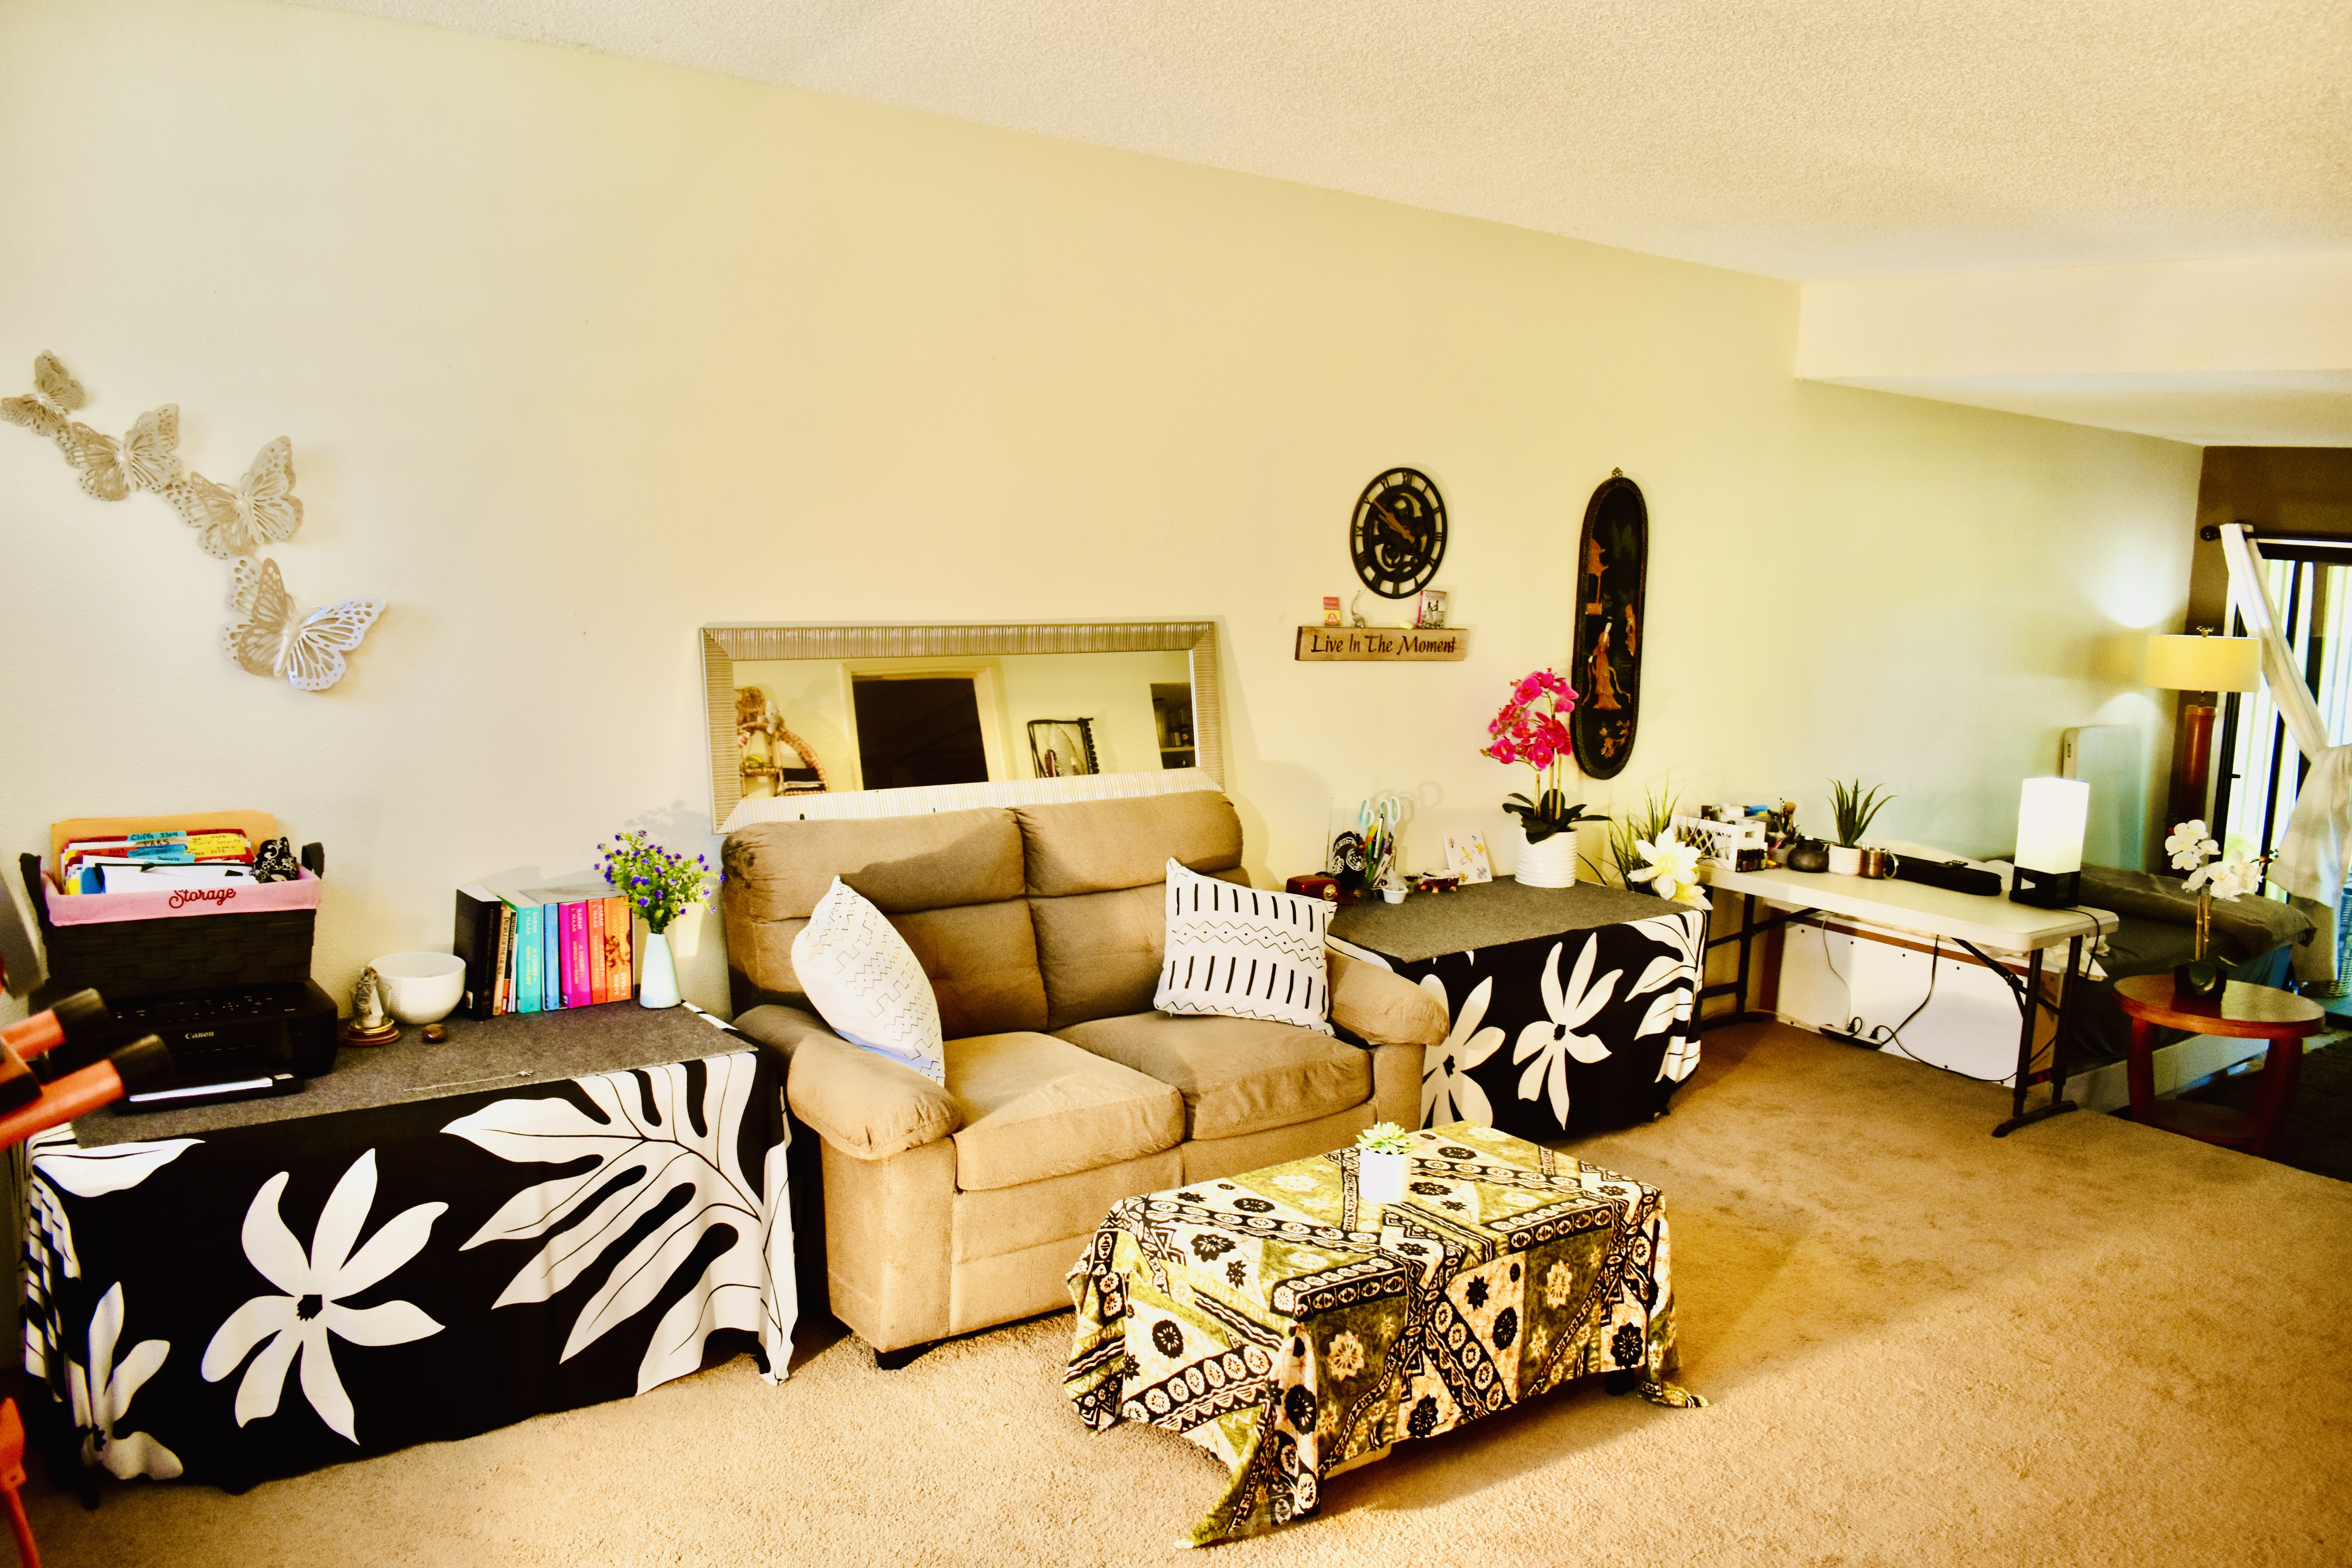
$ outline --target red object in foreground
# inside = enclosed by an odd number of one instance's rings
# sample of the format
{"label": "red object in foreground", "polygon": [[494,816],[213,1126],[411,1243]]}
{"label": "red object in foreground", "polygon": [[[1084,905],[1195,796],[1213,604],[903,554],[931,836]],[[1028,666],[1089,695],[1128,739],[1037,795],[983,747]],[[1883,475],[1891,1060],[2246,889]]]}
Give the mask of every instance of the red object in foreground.
{"label": "red object in foreground", "polygon": [[13,1399],[0,1402],[0,1494],[4,1492],[23,1568],[39,1568],[39,1557],[19,1492],[27,1477],[24,1467],[25,1432],[18,1410]]}

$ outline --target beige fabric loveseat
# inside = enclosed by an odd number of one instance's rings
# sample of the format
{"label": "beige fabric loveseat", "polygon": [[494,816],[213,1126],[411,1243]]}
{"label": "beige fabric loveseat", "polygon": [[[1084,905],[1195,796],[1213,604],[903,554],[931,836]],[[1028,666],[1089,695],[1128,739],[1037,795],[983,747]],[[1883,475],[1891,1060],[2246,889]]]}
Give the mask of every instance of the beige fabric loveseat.
{"label": "beige fabric loveseat", "polygon": [[[1279,1023],[1161,1015],[1150,1007],[1162,963],[1166,860],[1244,885],[1240,820],[1221,793],[1196,793],[866,820],[772,822],[740,829],[725,840],[723,910],[737,1027],[787,1056],[790,1110],[820,1141],[827,1283],[832,1310],[892,1365],[935,1340],[1069,1305],[1063,1278],[1111,1205],[1120,1198],[1342,1147],[1376,1119],[1417,1125],[1423,1047],[1440,1044],[1448,1027],[1443,1007],[1392,973],[1330,953],[1332,1016],[1342,1039]],[[933,985],[945,1036],[945,1086],[839,1038],[810,1010],[792,968],[791,943],[836,875],[880,909],[916,952]]]}

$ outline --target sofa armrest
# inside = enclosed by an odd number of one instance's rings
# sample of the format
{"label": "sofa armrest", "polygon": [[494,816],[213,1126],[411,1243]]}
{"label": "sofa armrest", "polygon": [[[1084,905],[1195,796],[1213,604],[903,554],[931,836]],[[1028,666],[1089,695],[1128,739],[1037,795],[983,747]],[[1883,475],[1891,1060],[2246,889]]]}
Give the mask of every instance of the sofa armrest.
{"label": "sofa armrest", "polygon": [[1440,1046],[1446,1038],[1451,1026],[1444,1006],[1423,988],[1378,965],[1327,949],[1331,1022],[1370,1046],[1414,1045],[1425,1047]]}
{"label": "sofa armrest", "polygon": [[778,1004],[753,1008],[733,1019],[734,1027],[788,1058],[787,1098],[792,1112],[841,1152],[860,1160],[877,1161],[948,1138],[962,1125],[962,1114],[947,1091],[911,1068],[846,1042],[811,1013]]}

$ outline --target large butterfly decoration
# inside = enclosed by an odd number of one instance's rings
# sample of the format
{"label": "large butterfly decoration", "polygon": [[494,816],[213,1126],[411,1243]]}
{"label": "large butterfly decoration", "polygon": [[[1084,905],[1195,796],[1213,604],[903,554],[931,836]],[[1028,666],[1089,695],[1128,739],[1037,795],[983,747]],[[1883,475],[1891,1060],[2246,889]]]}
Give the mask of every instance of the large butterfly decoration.
{"label": "large butterfly decoration", "polygon": [[386,605],[381,598],[353,598],[302,615],[284,586],[279,570],[274,560],[239,557],[233,563],[231,604],[238,618],[224,630],[224,646],[230,656],[250,673],[283,677],[299,690],[320,691],[337,683],[346,669],[343,655],[356,648]]}
{"label": "large butterfly decoration", "polygon": [[84,491],[101,500],[121,500],[135,489],[157,493],[172,502],[206,552],[232,562],[232,605],[239,618],[223,633],[226,649],[244,668],[261,676],[282,676],[298,689],[319,692],[335,684],[345,671],[344,654],[356,648],[385,605],[379,598],[352,598],[302,616],[286,592],[276,563],[254,557],[261,547],[290,539],[302,522],[302,504],[295,496],[290,441],[282,437],[265,446],[236,486],[224,486],[184,467],[178,455],[179,410],[168,404],[140,417],[120,441],[71,417],[89,401],[87,392],[50,352],[34,360],[34,392],[0,400],[0,417],[54,440],[76,471]]}
{"label": "large butterfly decoration", "polygon": [[282,436],[263,447],[241,480],[232,489],[192,472],[164,492],[187,524],[197,529],[200,546],[216,558],[233,559],[252,554],[268,542],[283,542],[299,528],[302,519],[301,502],[292,493],[294,482],[290,442]]}

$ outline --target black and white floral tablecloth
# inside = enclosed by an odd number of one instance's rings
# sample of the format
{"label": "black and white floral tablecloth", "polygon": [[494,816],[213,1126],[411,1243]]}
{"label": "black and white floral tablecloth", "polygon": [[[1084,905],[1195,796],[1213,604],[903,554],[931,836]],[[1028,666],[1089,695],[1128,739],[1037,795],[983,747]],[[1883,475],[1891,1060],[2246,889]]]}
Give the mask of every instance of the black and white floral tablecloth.
{"label": "black and white floral tablecloth", "polygon": [[1444,1043],[1425,1052],[1420,1122],[1424,1127],[1467,1120],[1533,1140],[1588,1135],[1645,1122],[1664,1110],[1674,1091],[1696,1066],[1700,1041],[1691,1023],[1706,937],[1706,910],[1587,884],[1566,889],[1523,889],[1504,879],[1449,894],[1420,895],[1399,910],[1363,905],[1334,919],[1334,945],[1413,980],[1444,1006],[1452,1026]]}
{"label": "black and white floral tablecloth", "polygon": [[796,1306],[779,1071],[759,1051],[744,1050],[698,1059],[179,1137],[79,1148],[66,1129],[45,1134],[31,1148],[25,1316],[27,1419],[53,1456],[126,1477],[191,1478],[234,1489],[342,1459],[483,1432],[527,1416],[636,1394],[750,1348],[773,1382],[786,1367]]}

